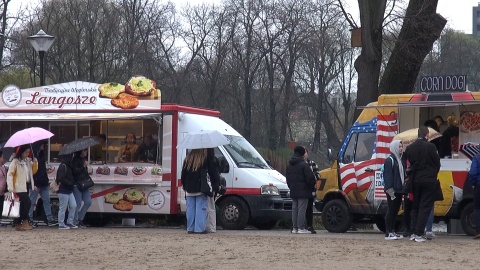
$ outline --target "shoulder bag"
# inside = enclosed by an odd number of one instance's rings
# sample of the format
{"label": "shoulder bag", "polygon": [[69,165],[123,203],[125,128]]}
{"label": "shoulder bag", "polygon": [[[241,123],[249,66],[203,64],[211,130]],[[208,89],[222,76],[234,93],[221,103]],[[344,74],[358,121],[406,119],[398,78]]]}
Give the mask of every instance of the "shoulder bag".
{"label": "shoulder bag", "polygon": [[19,218],[20,216],[20,203],[17,199],[13,198],[16,196],[12,193],[11,194],[13,195],[9,196],[5,196],[5,198],[2,211],[2,216],[12,218]]}
{"label": "shoulder bag", "polygon": [[89,177],[78,181],[76,183],[79,190],[83,191],[87,190],[91,187],[94,186],[94,183],[90,176],[87,176]]}

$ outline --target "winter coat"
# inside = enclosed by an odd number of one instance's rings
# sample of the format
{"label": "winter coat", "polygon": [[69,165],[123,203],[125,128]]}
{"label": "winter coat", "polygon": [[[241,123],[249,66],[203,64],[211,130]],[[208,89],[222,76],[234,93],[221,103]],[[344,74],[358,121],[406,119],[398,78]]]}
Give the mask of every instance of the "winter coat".
{"label": "winter coat", "polygon": [[62,177],[66,178],[65,180],[59,181],[58,177],[55,181],[57,181],[57,184],[59,184],[59,189],[57,193],[68,194],[72,193],[74,189],[74,186],[75,180],[70,166],[63,163],[62,162],[59,166],[59,167],[57,172],[62,173]]}
{"label": "winter coat", "polygon": [[290,190],[290,197],[298,199],[299,198],[310,198],[312,195],[312,188],[315,184],[315,176],[311,168],[307,162],[300,156],[294,156],[290,158],[286,171],[286,178],[287,184]]}
{"label": "winter coat", "polygon": [[[403,184],[400,176],[399,165],[394,155],[391,155],[385,160],[384,167],[383,177],[384,181],[384,189],[385,191],[391,188],[393,188],[395,193],[399,193],[403,192]],[[405,166],[402,162],[402,166],[404,167],[404,172],[405,171]]]}
{"label": "winter coat", "polygon": [[83,158],[79,156],[74,156],[72,160],[72,164],[71,167],[73,175],[75,182],[84,181],[90,178],[88,171],[88,170],[84,165],[85,163]]}
{"label": "winter coat", "polygon": [[[29,158],[25,161],[21,161],[17,158],[14,158],[10,164],[7,175],[7,186],[9,192],[19,193],[24,192],[28,192],[27,185],[27,175],[30,174],[29,177],[31,181],[32,186],[34,186],[34,181],[33,174],[37,172],[38,168],[38,162],[34,162]],[[26,171],[23,162],[26,162],[30,170]],[[16,180],[14,185],[14,174],[17,176],[15,178]]]}
{"label": "winter coat", "polygon": [[198,169],[199,170],[194,171],[187,169],[184,167],[182,168],[181,179],[182,185],[184,190],[188,193],[202,193],[210,197],[213,197],[213,193],[208,182],[207,177],[207,173],[209,174],[211,181],[212,187],[215,186],[218,188],[220,181],[220,176],[214,164],[211,160],[207,158],[204,162],[203,166]]}
{"label": "winter coat", "polygon": [[49,186],[49,179],[47,173],[46,166],[45,151],[40,151],[37,156],[38,164],[38,169],[37,171],[33,176],[35,184],[36,187],[40,188]]}
{"label": "winter coat", "polygon": [[435,145],[422,138],[417,139],[417,140],[407,147],[403,154],[402,159],[404,161],[408,160],[410,164],[410,169],[414,171],[414,181],[419,182],[433,182],[437,181],[437,175],[440,169],[440,158],[437,152]]}

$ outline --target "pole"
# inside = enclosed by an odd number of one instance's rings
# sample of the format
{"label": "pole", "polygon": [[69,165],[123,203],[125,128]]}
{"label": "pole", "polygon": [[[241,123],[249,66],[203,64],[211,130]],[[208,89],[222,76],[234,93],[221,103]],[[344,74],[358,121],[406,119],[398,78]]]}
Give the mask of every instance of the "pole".
{"label": "pole", "polygon": [[40,65],[40,86],[45,86],[45,82],[44,69],[44,56],[45,52],[43,51],[39,51]]}

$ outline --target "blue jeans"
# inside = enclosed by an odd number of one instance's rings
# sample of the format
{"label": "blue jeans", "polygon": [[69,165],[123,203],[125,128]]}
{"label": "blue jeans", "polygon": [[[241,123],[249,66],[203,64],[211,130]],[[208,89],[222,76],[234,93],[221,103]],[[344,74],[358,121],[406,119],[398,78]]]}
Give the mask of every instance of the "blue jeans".
{"label": "blue jeans", "polygon": [[425,227],[426,232],[432,232],[433,227],[434,215],[434,208],[432,208],[432,210],[427,221],[426,228]]}
{"label": "blue jeans", "polygon": [[73,193],[68,194],[58,193],[59,203],[59,207],[58,218],[59,226],[65,226],[65,213],[68,205],[69,212],[67,222],[67,224],[73,224],[74,217],[76,210],[77,205]]}
{"label": "blue jeans", "polygon": [[[75,211],[74,221],[73,221],[75,225],[77,225],[79,221],[83,221],[84,218],[88,209],[91,205],[92,203],[91,196],[89,190],[82,191],[81,192],[75,184],[73,193],[76,201],[77,211]],[[83,202],[83,207],[82,204],[82,200]]]}
{"label": "blue jeans", "polygon": [[34,189],[30,190],[30,194],[29,195],[31,203],[31,204],[28,215],[30,220],[33,220],[33,214],[37,201],[37,199],[39,194],[43,201],[43,208],[48,221],[49,222],[53,222],[54,218],[51,211],[49,188],[48,186],[45,187],[37,188],[37,190]]}
{"label": "blue jeans", "polygon": [[197,196],[186,196],[186,202],[187,232],[201,232],[205,231],[206,222],[207,214],[206,209],[207,211],[207,196],[202,194]]}

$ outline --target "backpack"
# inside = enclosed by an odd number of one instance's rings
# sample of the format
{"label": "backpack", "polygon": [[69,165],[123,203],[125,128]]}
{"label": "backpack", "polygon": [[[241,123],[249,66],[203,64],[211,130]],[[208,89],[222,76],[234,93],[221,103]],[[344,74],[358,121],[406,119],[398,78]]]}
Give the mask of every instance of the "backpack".
{"label": "backpack", "polygon": [[61,164],[60,164],[57,170],[56,178],[56,182],[68,186],[73,186],[75,183],[72,176],[70,177],[67,176],[67,174],[71,174],[71,170],[63,163]]}

